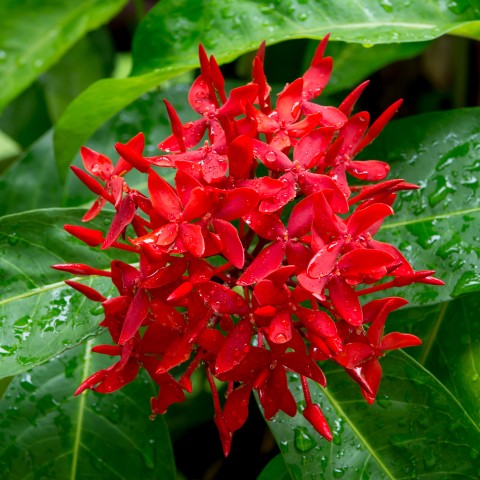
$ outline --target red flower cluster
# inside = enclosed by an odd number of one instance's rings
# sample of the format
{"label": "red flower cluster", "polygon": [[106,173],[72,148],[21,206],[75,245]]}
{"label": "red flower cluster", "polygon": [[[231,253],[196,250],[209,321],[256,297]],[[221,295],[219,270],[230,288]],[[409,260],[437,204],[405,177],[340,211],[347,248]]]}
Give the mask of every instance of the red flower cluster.
{"label": "red flower cluster", "polygon": [[[201,119],[183,125],[170,103],[166,102],[173,133],[158,146],[167,154],[154,157],[143,156],[144,139],[141,133],[127,143],[115,145],[120,157],[115,166],[107,157],[83,147],[81,154],[86,171],[72,167],[79,179],[99,197],[82,220],[92,220],[108,202],[117,210],[108,233],[67,224],[66,230],[89,245],[127,250],[138,254],[138,267],[114,260],[108,272],[80,264],[54,265],[58,269],[79,275],[101,275],[110,277],[120,296],[108,299],[82,283],[66,282],[103,306],[106,318],[100,323],[110,331],[114,345],[95,346],[94,352],[120,357],[116,363],[85,380],[76,393],[89,388],[104,393],[115,391],[133,380],[142,366],[159,386],[159,396],[150,400],[153,414],[163,414],[172,403],[182,401],[192,387],[190,377],[196,368],[203,366],[212,391],[216,421],[226,456],[229,451],[233,432],[246,422],[250,394],[255,389],[268,420],[280,410],[293,417],[298,407],[289,389],[287,371],[296,372],[301,376],[306,406],[301,413],[329,441],[333,435],[318,405],[312,403],[307,377],[325,387],[327,381],[318,363],[329,359],[341,365],[359,386],[365,399],[374,402],[382,374],[379,359],[385,351],[421,344],[415,335],[383,332],[387,315],[407,302],[401,298],[389,297],[361,304],[362,295],[416,282],[439,284],[430,271],[415,271],[395,247],[372,239],[386,216],[394,214],[391,206],[398,191],[417,188],[399,179],[384,181],[390,166],[378,160],[354,161],[355,155],[378,135],[401,104],[397,101],[370,125],[368,112],[351,113],[367,82],[360,85],[336,109],[311,102],[323,91],[332,71],[332,58],[323,56],[327,38],[321,42],[306,74],[285,87],[273,108],[263,66],[265,48],[262,44],[253,62],[253,81],[226,94],[222,75],[216,61],[200,47],[201,75],[195,80],[187,99]],[[133,168],[148,175],[148,196],[128,186],[123,176]],[[158,166],[176,169],[174,186],[168,184],[154,169]],[[220,401],[215,379],[227,384],[225,403]],[[368,183],[350,188],[347,174]]]}

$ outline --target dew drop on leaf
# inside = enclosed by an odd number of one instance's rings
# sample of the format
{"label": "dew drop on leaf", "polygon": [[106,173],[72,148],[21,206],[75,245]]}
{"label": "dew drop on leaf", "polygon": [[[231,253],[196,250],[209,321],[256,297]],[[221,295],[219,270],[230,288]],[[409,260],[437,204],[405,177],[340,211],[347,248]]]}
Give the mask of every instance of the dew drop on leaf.
{"label": "dew drop on leaf", "polygon": [[315,447],[317,443],[313,437],[309,433],[307,428],[302,426],[294,427],[294,445],[297,450],[303,453],[308,451]]}
{"label": "dew drop on leaf", "polygon": [[15,233],[10,234],[12,235],[8,235],[8,242],[11,246],[15,246],[18,243],[19,239],[16,235]]}

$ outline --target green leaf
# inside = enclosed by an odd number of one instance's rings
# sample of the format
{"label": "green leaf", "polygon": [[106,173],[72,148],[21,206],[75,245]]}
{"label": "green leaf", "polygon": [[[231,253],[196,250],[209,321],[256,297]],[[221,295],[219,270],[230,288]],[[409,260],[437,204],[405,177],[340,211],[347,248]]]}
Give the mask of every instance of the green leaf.
{"label": "green leaf", "polygon": [[376,238],[393,244],[402,252],[417,270],[431,269],[437,271],[437,276],[447,284],[443,287],[432,287],[424,285],[417,285],[401,289],[413,305],[444,302],[463,294],[480,290],[480,245],[477,227],[480,221],[480,197],[477,192],[479,184],[480,161],[478,153],[480,148],[480,132],[478,125],[480,118],[480,108],[473,108],[415,116],[391,123],[362,157],[385,160],[391,164],[390,178],[400,178],[419,185],[421,189],[401,193],[394,205],[395,215],[386,221]]}
{"label": "green leaf", "polygon": [[[292,418],[280,413],[270,425],[291,475],[296,479],[308,479],[321,478],[325,480],[343,478],[367,479],[434,478],[476,478],[480,473],[480,432],[478,428],[452,394],[428,372],[406,354],[399,350],[382,359],[384,374],[376,404],[369,406],[361,396],[357,385],[346,375],[341,367],[330,365],[325,368],[329,386],[324,390],[312,384],[313,400],[320,405],[331,426],[334,437],[331,443],[319,436],[301,415]],[[293,374],[288,383],[300,407],[304,405],[300,379]]]}
{"label": "green leaf", "polygon": [[255,50],[264,39],[269,44],[295,38],[321,38],[329,31],[333,40],[370,44],[425,41],[433,39],[454,28],[471,23],[479,18],[480,3],[463,0],[442,5],[435,2],[405,2],[401,0],[326,2],[322,0],[294,0],[287,2],[268,3],[258,0],[227,1],[209,0],[159,2],[143,20],[136,32],[133,47],[134,66],[132,78],[103,80],[93,85],[75,100],[65,112],[57,126],[55,138],[55,151],[60,171],[64,174],[67,165],[83,142],[103,123],[127,104],[156,85],[198,65],[197,55],[198,44],[202,43],[222,63],[230,61],[247,52]]}
{"label": "green leaf", "polygon": [[113,68],[113,46],[108,33],[104,30],[98,30],[84,37],[78,42],[47,72],[40,77],[39,81],[43,89],[52,123],[56,122],[70,102],[87,87],[96,81],[109,75]]}
{"label": "green leaf", "polygon": [[2,80],[2,87],[0,95],[0,110],[29,85],[42,73],[47,70],[75,43],[89,31],[97,28],[115,15],[125,4],[127,0],[87,0],[80,2],[73,2],[66,0],[50,0],[46,1],[32,0],[25,1],[5,0],[0,5],[0,76]]}
{"label": "green leaf", "polygon": [[285,462],[281,454],[279,454],[271,460],[263,470],[257,480],[291,480],[291,477],[285,464]]}
{"label": "green leaf", "polygon": [[[334,59],[334,68],[328,84],[325,90],[325,95],[330,95],[346,89],[352,89],[369,76],[381,68],[395,62],[411,58],[423,52],[430,44],[430,42],[418,42],[364,46],[364,45],[340,42],[329,42],[326,53]],[[311,53],[309,61],[313,55],[313,49],[317,47],[317,42],[312,42]]]}
{"label": "green leaf", "polygon": [[10,383],[14,377],[7,377],[0,379],[0,399],[2,398]]}
{"label": "green leaf", "polygon": [[[81,294],[63,284],[62,280],[72,277],[68,274],[50,269],[50,265],[61,263],[85,263],[100,268],[108,268],[112,257],[126,260],[130,257],[119,251],[99,250],[95,251],[62,230],[64,224],[79,224],[84,210],[76,209],[48,209],[7,216],[0,218],[0,287],[2,294],[0,301],[0,378],[17,374],[44,362],[63,351],[98,333],[100,320],[103,310],[99,304],[89,301]],[[107,296],[112,284],[104,277],[86,279],[87,283]],[[105,229],[105,223],[111,221],[112,215],[107,213],[89,224],[90,228]]]}
{"label": "green leaf", "polygon": [[392,315],[388,322],[390,330],[399,330],[414,333],[424,340],[421,348],[410,349],[409,352],[447,387],[462,405],[475,422],[480,426],[480,412],[478,408],[480,400],[480,323],[478,319],[478,312],[480,308],[480,296],[476,294],[470,294],[450,302],[433,305],[426,307],[405,309]]}
{"label": "green leaf", "polygon": [[330,31],[332,40],[368,44],[426,41],[437,37],[455,28],[480,19],[480,5],[478,1],[461,0],[447,4],[435,2],[406,2],[402,0],[372,1],[372,0],[332,2],[320,0],[294,0],[287,2],[280,1],[268,3],[258,0],[226,1],[210,0],[196,1],[175,0],[168,2],[161,2],[151,10],[139,27],[133,43],[134,65],[134,74],[144,73],[161,65],[195,65],[198,46],[200,42],[222,62],[232,60],[244,52],[256,49],[263,39],[269,44],[292,38],[321,38]]}
{"label": "green leaf", "polygon": [[188,70],[188,68],[181,68],[173,69],[168,68],[158,69],[148,74],[121,79],[106,79],[98,81],[88,88],[69,105],[56,125],[54,137],[55,156],[60,174],[64,177],[69,164],[83,143],[94,133],[96,129],[124,107],[131,103],[141,95],[155,86]]}
{"label": "green leaf", "polygon": [[21,152],[20,146],[12,139],[2,131],[0,129],[0,174],[12,162],[13,162],[15,158],[19,156]]}
{"label": "green leaf", "polygon": [[83,379],[95,371],[113,363],[111,358],[91,353],[92,342],[88,341],[83,345],[69,351],[30,372],[19,375],[12,381],[0,406],[0,466],[3,477],[12,480],[36,478],[83,480],[94,478],[109,480],[134,478],[172,480],[176,478],[172,449],[165,421],[160,415],[153,423],[148,417],[149,397],[156,395],[156,389],[146,376],[141,376],[134,382],[112,395],[101,395],[90,391],[74,398],[73,393]]}

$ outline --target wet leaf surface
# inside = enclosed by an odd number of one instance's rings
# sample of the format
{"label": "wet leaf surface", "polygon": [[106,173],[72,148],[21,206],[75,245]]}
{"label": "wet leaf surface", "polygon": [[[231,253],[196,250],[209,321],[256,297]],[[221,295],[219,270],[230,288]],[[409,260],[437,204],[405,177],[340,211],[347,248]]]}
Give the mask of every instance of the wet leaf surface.
{"label": "wet leaf surface", "polygon": [[427,114],[400,120],[391,124],[362,156],[386,161],[391,164],[390,178],[402,178],[421,187],[417,191],[401,192],[394,205],[395,215],[387,220],[376,238],[393,244],[402,252],[417,270],[432,269],[437,271],[437,276],[446,283],[446,287],[434,287],[419,285],[403,288],[402,293],[413,304],[439,303],[464,294],[480,291],[480,237],[478,227],[480,220],[480,197],[477,192],[480,180],[480,131],[479,127],[480,109],[473,108],[444,112]]}
{"label": "wet leaf surface", "polygon": [[[409,356],[400,351],[388,355],[383,361],[384,375],[376,403],[370,407],[360,394],[358,387],[340,368],[332,365],[325,366],[328,384],[324,391],[312,384],[313,399],[320,404],[332,428],[333,438],[331,444],[319,436],[299,413],[293,419],[281,413],[271,425],[271,429],[279,444],[285,463],[294,479],[336,479],[341,478],[372,479],[439,478],[458,479],[477,478],[480,473],[480,430],[453,395],[434,377]],[[292,374],[289,383],[301,410],[304,406],[300,378]]]}
{"label": "wet leaf surface", "polygon": [[[98,332],[103,310],[100,304],[89,301],[82,295],[63,283],[63,279],[70,279],[71,275],[50,269],[50,265],[61,263],[85,263],[100,268],[108,268],[113,255],[116,259],[120,254],[114,251],[95,251],[86,246],[63,230],[63,224],[78,224],[84,210],[76,209],[48,209],[1,217],[0,222],[0,273],[1,283],[0,316],[0,378],[16,374],[46,361],[64,350],[77,344]],[[86,284],[98,289],[106,296],[113,290],[110,282],[104,277],[86,278]],[[104,229],[112,215],[104,214],[91,224],[91,228]],[[121,258],[127,261],[130,256],[120,253]]]}
{"label": "wet leaf surface", "polygon": [[480,322],[478,316],[478,312],[480,308],[480,298],[478,294],[470,294],[450,302],[419,308],[406,309],[394,313],[387,323],[391,330],[399,329],[413,333],[423,338],[423,344],[420,348],[410,349],[408,353],[411,354],[443,383],[464,407],[467,412],[476,423],[480,426],[480,412],[478,407],[480,400]]}
{"label": "wet leaf surface", "polygon": [[172,480],[176,478],[173,454],[167,427],[162,415],[153,421],[149,420],[149,397],[156,395],[156,388],[143,374],[133,383],[113,395],[103,395],[90,392],[74,398],[73,393],[80,382],[89,374],[112,363],[112,358],[90,353],[93,341],[89,341],[32,370],[16,376],[8,388],[0,406],[0,468],[4,477],[13,480],[32,478],[65,479],[78,480],[95,478],[109,480],[134,478]]}

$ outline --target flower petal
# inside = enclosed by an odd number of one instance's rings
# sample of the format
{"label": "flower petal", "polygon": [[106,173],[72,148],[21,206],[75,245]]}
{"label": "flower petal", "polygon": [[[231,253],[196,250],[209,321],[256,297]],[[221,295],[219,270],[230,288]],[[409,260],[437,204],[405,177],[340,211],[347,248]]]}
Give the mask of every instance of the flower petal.
{"label": "flower petal", "polygon": [[153,207],[156,213],[168,221],[174,221],[180,217],[181,213],[181,205],[176,193],[174,190],[162,177],[152,170],[149,174],[148,181],[148,187]]}
{"label": "flower petal", "polygon": [[232,314],[243,315],[248,312],[248,306],[244,298],[236,292],[224,285],[211,281],[210,281],[197,285],[197,291],[202,300],[210,306],[215,312],[223,314]]}
{"label": "flower petal", "polygon": [[118,342],[122,346],[135,335],[148,313],[149,309],[149,298],[144,289],[139,288],[136,293],[128,309]]}
{"label": "flower petal", "polygon": [[305,169],[309,169],[317,165],[319,161],[325,153],[325,152],[331,141],[336,130],[332,128],[319,128],[301,138],[295,147],[293,157],[294,161],[298,161]]}
{"label": "flower petal", "polygon": [[331,301],[336,310],[345,321],[354,326],[358,326],[362,324],[363,319],[363,315],[360,303],[357,295],[354,289],[347,284],[342,278],[337,277],[333,277],[328,283],[329,292]]}
{"label": "flower petal", "polygon": [[205,244],[201,226],[200,225],[192,224],[182,223],[179,228],[178,236],[186,249],[188,251],[196,257],[201,257],[205,250]]}
{"label": "flower petal", "polygon": [[240,239],[236,228],[230,223],[220,219],[213,219],[212,222],[216,232],[219,236],[222,242],[222,253],[226,256],[227,260],[231,262],[234,267],[239,269],[243,268],[245,257],[244,248]]}
{"label": "flower petal", "polygon": [[242,320],[231,330],[217,356],[215,364],[215,373],[220,374],[228,371],[240,363],[246,356],[250,349],[250,344],[253,333],[253,326],[248,318]]}
{"label": "flower petal", "polygon": [[236,285],[243,285],[241,286],[251,285],[259,281],[278,269],[282,262],[284,255],[284,248],[282,244],[278,243],[273,243],[263,249],[255,259],[248,267],[238,280]]}

